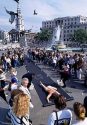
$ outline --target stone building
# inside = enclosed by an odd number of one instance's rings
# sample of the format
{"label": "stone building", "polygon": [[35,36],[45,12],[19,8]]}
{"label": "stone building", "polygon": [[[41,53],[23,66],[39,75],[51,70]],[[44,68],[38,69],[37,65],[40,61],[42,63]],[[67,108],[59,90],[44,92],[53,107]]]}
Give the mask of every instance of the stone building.
{"label": "stone building", "polygon": [[[63,31],[62,35],[63,33],[62,38],[63,36],[62,40],[66,42],[70,41],[70,35],[74,34],[75,31],[79,29],[82,29],[87,30],[87,17],[81,16],[74,16],[72,17],[66,17],[56,18],[52,20],[47,21],[43,21],[42,24],[42,29],[47,28],[48,29],[52,28],[53,30],[57,27],[59,26],[57,25],[61,25],[63,27]],[[61,33],[60,36],[61,38]]]}

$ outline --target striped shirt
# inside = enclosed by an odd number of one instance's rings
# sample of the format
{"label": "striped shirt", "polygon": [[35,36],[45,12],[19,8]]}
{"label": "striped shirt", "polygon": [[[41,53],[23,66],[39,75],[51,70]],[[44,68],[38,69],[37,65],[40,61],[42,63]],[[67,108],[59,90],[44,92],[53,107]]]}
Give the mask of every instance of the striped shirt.
{"label": "striped shirt", "polygon": [[17,117],[13,112],[12,110],[11,113],[11,119],[12,125],[30,125],[29,120],[29,115],[27,115],[24,117]]}

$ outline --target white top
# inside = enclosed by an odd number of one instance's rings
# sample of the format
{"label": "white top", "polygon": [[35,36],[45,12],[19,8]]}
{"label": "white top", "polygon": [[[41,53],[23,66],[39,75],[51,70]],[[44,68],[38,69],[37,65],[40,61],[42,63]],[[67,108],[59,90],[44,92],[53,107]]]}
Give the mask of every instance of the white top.
{"label": "white top", "polygon": [[[69,117],[70,121],[69,119],[71,125],[72,116],[72,112],[68,109],[64,109],[66,110],[61,110],[57,112],[58,120],[58,121],[62,120],[60,121],[67,120]],[[48,121],[48,125],[54,125],[55,121],[56,119],[57,121],[56,114],[54,111],[49,117]]]}
{"label": "white top", "polygon": [[53,63],[55,63],[56,65],[57,61],[57,57],[53,57]]}
{"label": "white top", "polygon": [[11,59],[10,58],[6,58],[7,63],[11,63]]}
{"label": "white top", "polygon": [[80,121],[78,120],[74,122],[75,123],[71,125],[87,125],[87,118],[86,118],[82,121],[81,119]]}
{"label": "white top", "polygon": [[22,86],[18,89],[21,90],[26,94],[27,94],[30,99],[30,108],[33,108],[34,107],[31,101],[31,95],[27,87],[25,87],[21,85]]}
{"label": "white top", "polygon": [[21,85],[19,89],[20,90],[21,90],[26,94],[28,95],[31,100],[31,96],[29,91],[28,88]]}

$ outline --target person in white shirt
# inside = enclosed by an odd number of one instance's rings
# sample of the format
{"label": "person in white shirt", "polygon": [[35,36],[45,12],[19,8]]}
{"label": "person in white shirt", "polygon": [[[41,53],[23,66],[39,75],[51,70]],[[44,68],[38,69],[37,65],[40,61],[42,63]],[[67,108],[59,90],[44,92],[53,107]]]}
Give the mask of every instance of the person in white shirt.
{"label": "person in white shirt", "polygon": [[21,87],[20,85],[19,90],[21,90],[26,94],[29,96],[30,100],[30,108],[33,108],[34,107],[31,101],[31,95],[28,88],[27,87],[29,83],[29,82],[28,78],[23,78],[22,80]]}
{"label": "person in white shirt", "polygon": [[60,95],[58,96],[56,96],[54,100],[55,106],[58,110],[53,111],[53,114],[52,112],[48,119],[48,125],[62,125],[60,123],[66,124],[67,125],[71,125],[72,117],[72,113],[69,109],[65,109],[66,107],[66,98],[65,100],[64,96]]}
{"label": "person in white shirt", "polygon": [[75,115],[76,115],[76,121],[73,121],[75,122],[71,125],[87,125],[86,111],[85,107],[83,106],[84,105],[78,102],[75,102],[73,106]]}
{"label": "person in white shirt", "polygon": [[57,60],[57,56],[56,55],[52,57],[53,63],[53,67],[56,68]]}

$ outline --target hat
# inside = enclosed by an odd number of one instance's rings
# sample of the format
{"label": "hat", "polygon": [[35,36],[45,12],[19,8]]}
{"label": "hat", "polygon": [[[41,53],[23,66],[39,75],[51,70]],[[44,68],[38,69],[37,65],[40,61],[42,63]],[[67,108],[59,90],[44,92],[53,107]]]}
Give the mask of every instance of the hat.
{"label": "hat", "polygon": [[15,77],[11,79],[11,83],[18,83],[17,79]]}

